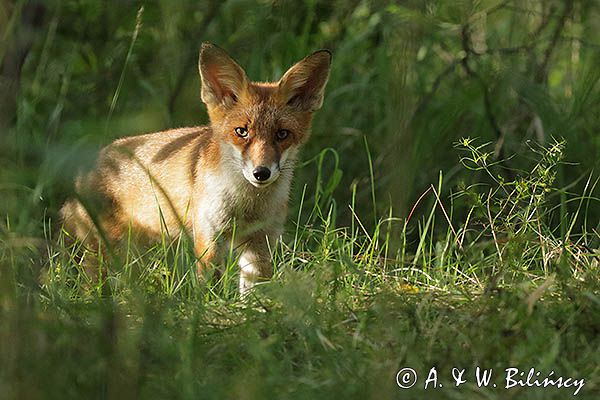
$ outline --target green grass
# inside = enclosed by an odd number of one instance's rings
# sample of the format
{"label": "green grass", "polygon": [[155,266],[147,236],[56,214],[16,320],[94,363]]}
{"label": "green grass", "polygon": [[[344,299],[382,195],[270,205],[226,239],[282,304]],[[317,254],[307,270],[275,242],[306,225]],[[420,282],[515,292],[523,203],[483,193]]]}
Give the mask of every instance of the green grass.
{"label": "green grass", "polygon": [[[88,280],[77,255],[83,253],[80,244],[64,245],[62,233],[50,239],[39,286],[36,282],[34,252],[3,242],[1,386],[7,398],[132,398],[420,398],[429,393],[436,398],[569,398],[575,389],[504,389],[504,368],[537,369],[543,378],[549,373],[586,380],[580,398],[595,398],[600,389],[599,361],[600,297],[597,256],[583,245],[590,237],[568,233],[561,237],[546,224],[554,211],[547,208],[547,198],[558,192],[551,187],[553,172],[561,160],[561,142],[540,151],[540,163],[514,181],[467,189],[449,198],[439,198],[443,180],[429,190],[409,220],[392,217],[392,211],[369,231],[356,213],[351,227],[338,226],[330,208],[302,207],[284,240],[273,247],[275,275],[272,281],[260,284],[245,302],[238,297],[234,250],[225,253],[221,275],[202,285],[194,277],[194,256],[185,239],[164,242],[148,249],[129,242],[114,260],[101,260],[110,270],[104,281]],[[466,138],[464,164],[474,169],[487,169],[485,151]],[[397,387],[395,373],[408,366],[420,374],[418,385],[406,392]],[[495,370],[497,387],[477,388],[474,372],[477,367]],[[467,196],[474,200],[466,221],[453,220],[452,203]],[[425,379],[431,367],[436,367],[442,388],[423,390]],[[465,367],[467,383],[454,388],[451,369]],[[412,229],[417,236],[415,252],[407,252]],[[589,197],[572,198],[584,205]],[[432,234],[445,228],[445,235]]]}
{"label": "green grass", "polygon": [[[505,368],[535,369],[541,374],[586,379],[578,398],[595,399],[600,396],[600,216],[598,178],[600,80],[598,6],[592,1],[425,2],[225,1],[204,2],[160,0],[143,4],[67,0],[44,2],[47,11],[22,70],[13,119],[0,134],[0,399],[126,398],[163,399],[344,398],[571,399],[575,388],[504,388]],[[118,137],[208,122],[200,100],[196,65],[199,43],[206,40],[220,44],[246,68],[251,79],[277,79],[291,63],[319,48],[330,48],[335,56],[324,106],[318,113],[295,180],[284,238],[272,247],[275,275],[243,301],[239,298],[235,248],[226,247],[216,267],[221,272],[202,283],[195,278],[195,260],[186,236],[144,247],[130,240],[109,247],[110,258],[87,251],[60,229],[56,214],[66,198],[73,196],[72,179],[78,169],[91,166],[98,149]],[[0,36],[8,43],[19,34],[19,20],[0,3]],[[419,379],[414,389],[401,390],[396,383],[396,372],[407,367],[417,370]],[[90,258],[109,271],[100,282],[87,275],[81,257]],[[495,387],[477,387],[475,368],[492,369]],[[426,377],[433,366],[443,387],[423,389]],[[451,369],[466,369],[464,385],[455,387]],[[0,44],[0,65],[11,48]]]}

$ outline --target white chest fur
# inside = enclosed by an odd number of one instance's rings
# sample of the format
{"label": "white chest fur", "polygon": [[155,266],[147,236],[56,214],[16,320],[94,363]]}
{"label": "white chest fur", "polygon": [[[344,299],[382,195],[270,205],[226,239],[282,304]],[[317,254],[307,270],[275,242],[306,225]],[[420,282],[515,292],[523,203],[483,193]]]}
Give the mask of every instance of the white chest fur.
{"label": "white chest fur", "polygon": [[285,215],[292,176],[291,170],[282,173],[274,183],[264,188],[256,188],[246,180],[241,171],[241,161],[236,154],[231,154],[231,150],[224,148],[224,156],[218,169],[213,171],[199,171],[202,177],[202,186],[197,189],[195,203],[197,223],[204,232],[213,235],[222,231],[228,231],[235,220],[238,232],[263,230],[264,229],[272,230],[273,227],[280,229]]}

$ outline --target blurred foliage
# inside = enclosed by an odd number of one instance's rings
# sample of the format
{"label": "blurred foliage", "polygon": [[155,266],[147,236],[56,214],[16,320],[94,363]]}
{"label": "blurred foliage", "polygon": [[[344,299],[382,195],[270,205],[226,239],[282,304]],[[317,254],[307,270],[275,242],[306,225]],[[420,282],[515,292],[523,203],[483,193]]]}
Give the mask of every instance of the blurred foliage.
{"label": "blurred foliage", "polygon": [[[0,9],[0,397],[9,398],[424,398],[421,391],[398,392],[393,374],[407,365],[422,373],[435,365],[447,375],[452,367],[481,368],[533,367],[587,380],[580,398],[596,398],[600,386],[598,257],[600,214],[595,174],[600,163],[600,7],[597,0],[457,0],[453,1],[313,0],[136,1],[58,0],[1,0]],[[56,212],[71,192],[72,179],[78,169],[91,166],[98,149],[119,137],[208,122],[196,69],[199,45],[206,40],[224,47],[255,80],[276,80],[296,60],[319,48],[331,48],[335,58],[324,106],[315,116],[312,137],[304,151],[292,197],[288,237],[275,248],[276,278],[258,288],[256,303],[238,302],[234,254],[229,254],[219,280],[200,286],[193,277],[194,256],[179,242],[140,249],[127,247],[121,264],[114,262],[106,283],[85,281],[77,247],[64,244],[57,233]],[[469,385],[426,394],[449,398],[565,398],[569,391],[533,389],[506,391]]]}
{"label": "blurred foliage", "polygon": [[[596,1],[408,1],[403,3],[380,1],[160,1],[129,1],[112,2],[55,0],[42,2],[7,2],[0,14],[9,18],[33,3],[43,6],[43,21],[31,34],[36,35],[20,76],[16,120],[2,135],[3,179],[32,189],[36,210],[47,208],[52,216],[68,193],[73,171],[90,161],[99,147],[118,137],[181,126],[207,123],[206,111],[200,100],[196,64],[200,42],[209,40],[223,47],[246,68],[252,80],[277,80],[289,65],[317,48],[330,48],[335,56],[325,104],[314,121],[314,134],[305,151],[306,160],[328,146],[339,153],[342,176],[334,196],[338,204],[348,204],[355,184],[360,215],[372,214],[369,162],[364,138],[372,155],[376,200],[381,210],[391,205],[399,216],[405,215],[418,196],[444,170],[448,189],[485,178],[485,174],[468,178],[461,174],[457,154],[451,150],[459,137],[478,137],[496,144],[495,158],[506,160],[498,165],[495,172],[508,178],[529,166],[527,157],[512,157],[527,152],[530,140],[545,144],[553,137],[566,139],[565,159],[576,164],[561,167],[557,185],[577,192],[583,176],[598,165],[600,115],[599,111],[600,10]],[[299,172],[294,199],[301,193],[304,184],[315,180],[314,168],[308,166]],[[22,188],[14,195],[7,205],[11,214],[23,204]],[[18,21],[2,30],[8,41],[19,34]],[[351,215],[343,205],[339,214],[347,222]],[[31,216],[26,214],[14,223],[27,225]],[[591,216],[600,219],[597,208]]]}

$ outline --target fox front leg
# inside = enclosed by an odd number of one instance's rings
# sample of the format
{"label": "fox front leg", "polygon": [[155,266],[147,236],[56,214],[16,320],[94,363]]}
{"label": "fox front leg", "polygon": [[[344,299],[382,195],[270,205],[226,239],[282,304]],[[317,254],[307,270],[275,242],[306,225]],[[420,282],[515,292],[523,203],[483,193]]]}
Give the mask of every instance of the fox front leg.
{"label": "fox front leg", "polygon": [[194,250],[197,261],[196,260],[197,272],[197,278],[202,279],[210,264],[215,257],[216,253],[216,245],[213,240],[206,235],[196,231],[194,234]]}
{"label": "fox front leg", "polygon": [[257,281],[262,280],[267,280],[271,278],[273,273],[271,254],[269,250],[269,246],[274,246],[279,235],[276,233],[269,234],[263,232],[254,234],[244,242],[242,252],[240,256],[238,264],[240,268],[240,276],[239,289],[242,297],[246,296],[250,290],[254,287]]}

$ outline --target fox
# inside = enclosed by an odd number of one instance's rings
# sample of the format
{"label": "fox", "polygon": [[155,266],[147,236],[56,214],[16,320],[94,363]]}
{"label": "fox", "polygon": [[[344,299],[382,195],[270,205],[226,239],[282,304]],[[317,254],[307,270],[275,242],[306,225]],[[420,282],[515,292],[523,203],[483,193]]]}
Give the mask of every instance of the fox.
{"label": "fox", "polygon": [[59,213],[64,231],[88,245],[98,246],[102,240],[114,242],[124,239],[130,230],[152,240],[159,240],[166,230],[173,238],[185,232],[192,238],[198,278],[204,275],[218,253],[219,236],[230,240],[239,251],[239,292],[244,297],[258,282],[272,279],[273,269],[270,247],[280,239],[286,218],[292,180],[300,149],[310,136],[313,115],[322,105],[331,67],[332,55],[329,50],[319,50],[294,63],[277,82],[251,82],[243,68],[220,47],[206,42],[201,45],[198,64],[201,86],[200,96],[207,109],[209,122],[206,126],[186,127],[118,139],[100,151],[94,168],[77,176],[75,180],[75,196],[65,202]]}

